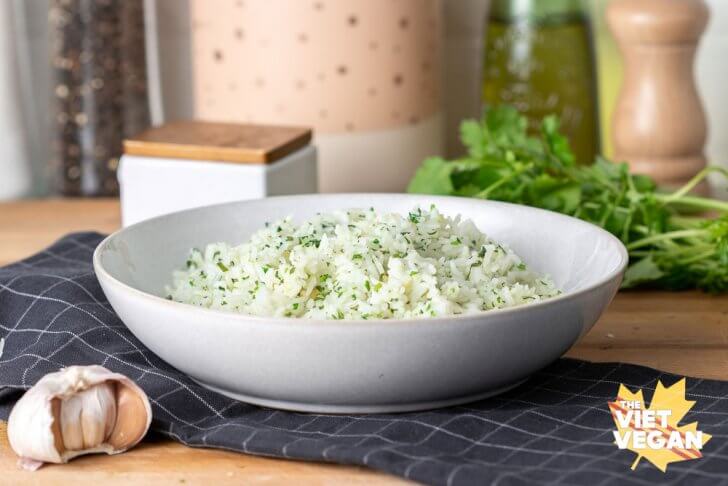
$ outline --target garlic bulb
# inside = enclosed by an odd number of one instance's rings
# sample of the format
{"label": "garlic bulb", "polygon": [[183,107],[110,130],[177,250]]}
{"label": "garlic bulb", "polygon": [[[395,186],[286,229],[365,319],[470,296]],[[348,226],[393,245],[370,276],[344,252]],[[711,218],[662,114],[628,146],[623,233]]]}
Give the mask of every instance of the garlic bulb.
{"label": "garlic bulb", "polygon": [[150,425],[152,416],[150,404],[144,392],[131,380],[123,375],[111,372],[100,366],[73,366],[45,376],[18,401],[8,419],[7,432],[10,445],[20,457],[19,465],[25,469],[36,470],[43,462],[64,463],[75,457],[86,454],[104,452],[108,454],[120,453],[136,445],[145,435]]}

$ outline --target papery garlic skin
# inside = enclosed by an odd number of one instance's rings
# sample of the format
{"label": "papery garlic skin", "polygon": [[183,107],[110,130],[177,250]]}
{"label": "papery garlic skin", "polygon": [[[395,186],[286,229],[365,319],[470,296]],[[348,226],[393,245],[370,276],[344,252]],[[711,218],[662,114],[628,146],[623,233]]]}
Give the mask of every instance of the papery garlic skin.
{"label": "papery garlic skin", "polygon": [[122,452],[136,445],[146,433],[151,423],[152,414],[148,399],[142,390],[128,378],[99,366],[73,366],[45,376],[20,399],[12,410],[8,422],[8,437],[11,447],[21,458],[20,465],[27,469],[36,469],[44,462],[63,463],[79,455],[102,452],[113,454]]}

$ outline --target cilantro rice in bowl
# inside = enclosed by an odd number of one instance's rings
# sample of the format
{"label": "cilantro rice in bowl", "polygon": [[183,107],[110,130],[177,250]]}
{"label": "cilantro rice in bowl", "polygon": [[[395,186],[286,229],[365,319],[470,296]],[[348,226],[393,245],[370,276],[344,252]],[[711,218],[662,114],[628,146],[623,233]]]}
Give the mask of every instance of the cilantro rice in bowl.
{"label": "cilantro rice in bowl", "polygon": [[354,209],[318,215],[299,224],[288,218],[269,224],[251,236],[248,242],[235,246],[225,243],[211,243],[203,250],[193,249],[186,263],[186,269],[174,272],[172,285],[166,289],[171,300],[210,308],[228,310],[256,316],[354,320],[432,317],[472,313],[515,306],[546,299],[560,293],[549,277],[533,273],[511,249],[488,238],[469,220],[447,217],[432,206],[426,210],[417,207],[406,216],[395,213],[382,213],[369,209]]}

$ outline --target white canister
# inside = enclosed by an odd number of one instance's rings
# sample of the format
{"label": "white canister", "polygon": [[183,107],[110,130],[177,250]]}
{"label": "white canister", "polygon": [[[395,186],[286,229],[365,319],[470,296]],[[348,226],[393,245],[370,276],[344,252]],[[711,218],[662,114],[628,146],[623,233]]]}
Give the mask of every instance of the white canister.
{"label": "white canister", "polygon": [[124,151],[118,171],[121,199],[122,225],[126,226],[153,217],[185,209],[219,203],[278,195],[312,193],[317,192],[317,173],[316,150],[311,143],[311,131],[305,128],[184,121],[170,123],[150,129],[124,142]]}

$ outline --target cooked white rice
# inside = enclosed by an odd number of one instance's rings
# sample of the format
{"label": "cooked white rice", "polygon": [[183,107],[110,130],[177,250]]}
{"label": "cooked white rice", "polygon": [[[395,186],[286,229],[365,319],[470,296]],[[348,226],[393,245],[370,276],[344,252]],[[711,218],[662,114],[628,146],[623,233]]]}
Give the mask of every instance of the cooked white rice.
{"label": "cooked white rice", "polygon": [[549,298],[560,293],[550,279],[530,271],[517,255],[506,246],[490,240],[469,220],[445,217],[432,205],[429,210],[415,209],[407,215],[356,209],[319,215],[297,225],[289,218],[270,224],[253,235],[249,242],[234,247],[226,243],[211,243],[202,251],[192,249],[185,270],[174,272],[172,286],[167,289],[171,300],[217,309],[224,309],[259,316],[355,320],[359,319],[446,316],[514,306]]}

